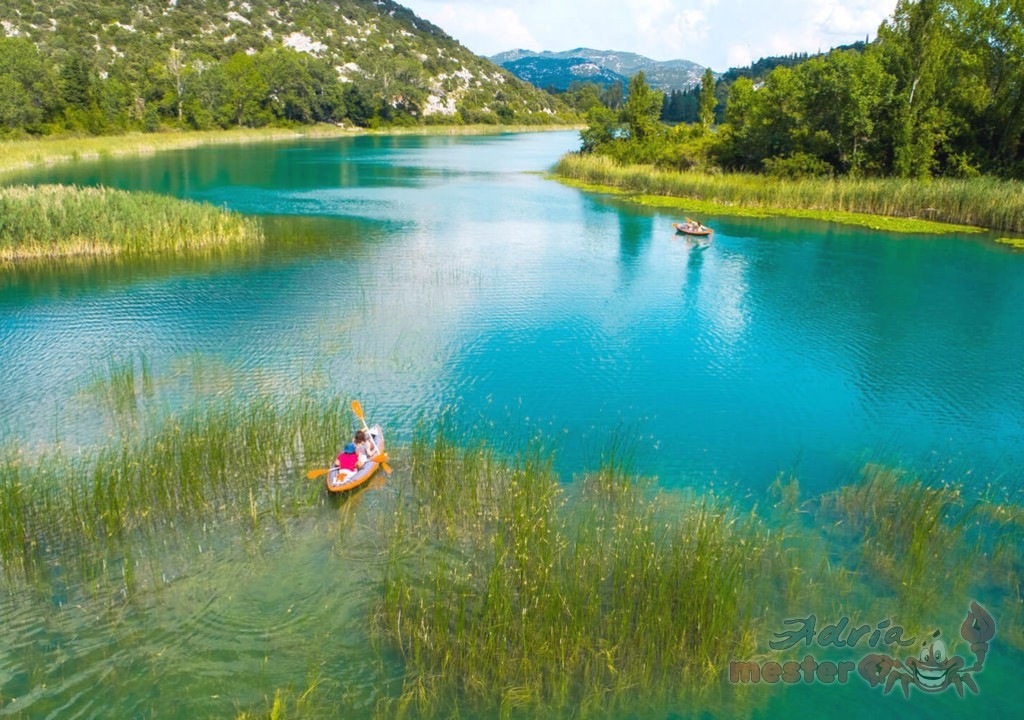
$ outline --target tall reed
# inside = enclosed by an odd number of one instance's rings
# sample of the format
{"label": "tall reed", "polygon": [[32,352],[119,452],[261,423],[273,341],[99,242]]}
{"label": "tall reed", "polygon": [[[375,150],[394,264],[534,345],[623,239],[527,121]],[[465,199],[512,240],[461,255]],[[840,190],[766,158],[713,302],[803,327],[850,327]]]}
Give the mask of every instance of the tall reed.
{"label": "tall reed", "polygon": [[0,562],[6,571],[32,570],[38,561],[63,549],[125,537],[137,530],[168,528],[185,519],[225,516],[258,524],[264,516],[307,504],[319,496],[321,485],[304,479],[307,462],[320,463],[331,457],[340,439],[349,435],[350,415],[340,399],[302,396],[280,404],[263,397],[195,405],[167,417],[154,428],[141,428],[135,435],[121,434],[95,450],[72,454],[58,450],[29,458],[22,449],[9,447],[0,454]]}
{"label": "tall reed", "polygon": [[216,207],[148,193],[131,193],[113,189],[49,185],[37,187],[15,186],[0,188],[0,263],[36,258],[52,258],[66,256],[140,255],[192,251],[202,248],[256,243],[262,241],[262,231],[256,221]]}
{"label": "tall reed", "polygon": [[623,166],[604,156],[569,154],[561,158],[555,169],[556,175],[573,180],[618,188],[636,194],[684,198],[715,203],[725,213],[730,207],[769,210],[802,210],[837,213],[856,213],[903,218],[912,218],[1013,232],[1024,233],[1024,184],[987,177],[968,179],[933,179],[929,180],[861,178],[782,180],[751,174],[716,174],[666,171],[640,165]]}
{"label": "tall reed", "polygon": [[716,681],[729,658],[752,649],[750,627],[787,572],[780,535],[770,536],[756,515],[733,508],[728,501],[708,495],[679,502],[660,495],[613,458],[567,487],[554,477],[549,457],[533,449],[518,455],[510,465],[477,443],[460,452],[444,432],[432,442],[419,441],[412,446],[409,476],[401,479],[394,511],[385,525],[390,547],[377,619],[377,628],[399,648],[407,666],[404,687],[388,712],[431,716],[460,706],[467,712],[578,712],[583,714],[646,700],[656,702]]}
{"label": "tall reed", "polygon": [[977,539],[970,531],[978,503],[967,501],[958,485],[931,486],[899,469],[870,464],[864,468],[860,482],[842,487],[820,498],[819,515],[825,525],[833,521],[834,535],[853,534],[854,562],[882,579],[895,590],[905,609],[914,614],[931,602],[931,588],[955,589],[977,579],[968,570],[975,562],[978,550]]}

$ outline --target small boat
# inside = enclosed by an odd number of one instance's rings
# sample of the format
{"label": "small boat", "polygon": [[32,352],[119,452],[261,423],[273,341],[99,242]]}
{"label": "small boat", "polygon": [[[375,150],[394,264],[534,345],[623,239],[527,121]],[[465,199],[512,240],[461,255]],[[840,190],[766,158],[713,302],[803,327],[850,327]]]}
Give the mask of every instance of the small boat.
{"label": "small boat", "polygon": [[711,236],[712,230],[697,222],[688,219],[687,223],[673,223],[673,226],[678,233],[695,236]]}
{"label": "small boat", "polygon": [[357,471],[342,471],[335,467],[331,467],[327,475],[326,484],[327,491],[332,494],[347,492],[363,485],[376,473],[377,469],[386,463],[382,430],[379,424],[368,428],[368,434],[372,439],[378,452],[367,460]]}

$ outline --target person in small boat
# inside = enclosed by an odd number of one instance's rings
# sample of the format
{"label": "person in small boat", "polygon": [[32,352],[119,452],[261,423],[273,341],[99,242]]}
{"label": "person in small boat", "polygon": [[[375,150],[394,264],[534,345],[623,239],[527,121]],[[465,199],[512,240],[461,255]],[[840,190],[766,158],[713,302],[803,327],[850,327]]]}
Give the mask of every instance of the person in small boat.
{"label": "person in small boat", "polygon": [[378,450],[376,445],[369,433],[361,429],[356,431],[354,438],[356,449],[360,457],[363,462],[377,454]]}
{"label": "person in small boat", "polygon": [[337,466],[340,472],[354,472],[362,466],[363,462],[358,454],[355,443],[348,443],[345,447],[342,453],[337,456]]}

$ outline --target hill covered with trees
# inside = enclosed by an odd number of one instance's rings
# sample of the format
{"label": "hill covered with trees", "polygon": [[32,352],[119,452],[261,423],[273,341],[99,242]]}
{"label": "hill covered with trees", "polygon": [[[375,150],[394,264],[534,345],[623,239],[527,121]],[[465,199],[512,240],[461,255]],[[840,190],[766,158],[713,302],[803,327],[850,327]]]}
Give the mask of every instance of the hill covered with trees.
{"label": "hill covered with trees", "polygon": [[392,0],[287,0],[283,2],[219,0],[57,0],[43,5],[25,0],[7,0],[0,10],[0,135],[42,135],[65,131],[104,133],[175,126],[198,129],[290,123],[335,122],[367,126],[375,124],[549,122],[570,117],[563,103],[464,48],[441,30]]}

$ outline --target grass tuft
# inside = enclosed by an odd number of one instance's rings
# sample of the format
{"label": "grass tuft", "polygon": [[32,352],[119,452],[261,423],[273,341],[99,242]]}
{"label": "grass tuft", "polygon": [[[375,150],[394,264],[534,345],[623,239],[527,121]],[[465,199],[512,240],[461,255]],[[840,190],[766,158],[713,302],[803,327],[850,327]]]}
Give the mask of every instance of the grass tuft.
{"label": "grass tuft", "polygon": [[205,248],[254,244],[262,241],[262,231],[256,221],[216,207],[148,193],[134,193],[106,188],[92,188],[57,185],[40,186],[14,186],[0,188],[0,265],[32,259],[78,256],[142,255],[187,252]]}

